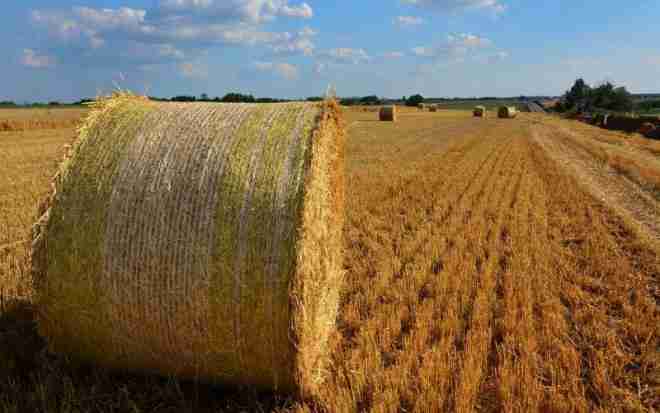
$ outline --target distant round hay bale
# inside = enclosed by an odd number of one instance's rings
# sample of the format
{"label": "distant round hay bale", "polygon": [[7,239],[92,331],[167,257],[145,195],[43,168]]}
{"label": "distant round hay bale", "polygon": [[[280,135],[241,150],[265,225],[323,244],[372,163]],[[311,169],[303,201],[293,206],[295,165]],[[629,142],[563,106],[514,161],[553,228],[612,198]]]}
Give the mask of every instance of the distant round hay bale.
{"label": "distant round hay bale", "polygon": [[501,118],[514,118],[518,115],[518,111],[515,107],[511,106],[503,106],[499,108],[498,113],[498,117]]}
{"label": "distant round hay bale", "polygon": [[433,104],[428,106],[430,112],[437,112],[438,108],[437,105]]}
{"label": "distant round hay bale", "polygon": [[191,378],[209,382],[315,395],[326,371],[327,338],[335,325],[339,290],[342,279],[343,173],[344,128],[336,102],[271,104],[159,103],[124,95],[98,102],[84,124],[73,152],[56,178],[56,190],[34,231],[32,257],[39,316],[39,329],[53,351],[70,355],[73,359],[110,368]]}
{"label": "distant round hay bale", "polygon": [[427,105],[424,103],[419,103],[418,106],[419,109],[423,111],[426,109]]}
{"label": "distant round hay bale", "polygon": [[487,111],[485,106],[476,106],[473,111],[473,113],[474,117],[478,117],[485,118],[487,115]]}
{"label": "distant round hay bale", "polygon": [[653,123],[649,122],[644,122],[638,131],[641,135],[647,136],[651,135],[658,128]]}
{"label": "distant round hay bale", "polygon": [[396,106],[392,105],[393,106],[384,106],[380,108],[379,115],[379,120],[382,121],[396,122],[397,120],[397,110]]}

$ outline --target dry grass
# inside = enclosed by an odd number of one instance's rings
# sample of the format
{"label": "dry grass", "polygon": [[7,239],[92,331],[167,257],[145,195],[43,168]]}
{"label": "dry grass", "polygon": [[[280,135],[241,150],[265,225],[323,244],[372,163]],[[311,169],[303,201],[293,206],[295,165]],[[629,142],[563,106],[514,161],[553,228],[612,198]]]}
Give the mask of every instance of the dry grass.
{"label": "dry grass", "polygon": [[0,109],[0,132],[15,131],[21,131],[47,129],[69,129],[77,126],[81,117],[88,111],[84,108],[58,108],[56,109]]}
{"label": "dry grass", "polygon": [[137,376],[111,376],[106,371],[72,367],[64,360],[45,355],[29,324],[30,312],[4,312],[0,332],[12,330],[20,346],[7,348],[11,373],[0,377],[0,411],[154,411],[260,411],[397,412],[401,411],[558,412],[652,412],[660,409],[660,298],[658,253],[636,235],[629,224],[581,189],[574,177],[550,159],[531,138],[530,123],[489,119],[473,123],[470,112],[430,113],[403,113],[398,124],[381,123],[369,113],[352,112],[348,120],[345,246],[347,281],[342,297],[338,333],[332,337],[333,371],[321,404],[310,406],[244,391],[219,390],[204,386]]}
{"label": "dry grass", "polygon": [[618,172],[626,176],[660,200],[660,141],[648,139],[638,134],[629,134],[601,129],[584,123],[548,117],[533,117],[532,119],[560,132],[575,145],[587,151],[595,158],[608,165]]}
{"label": "dry grass", "polygon": [[72,142],[75,136],[75,129],[64,129],[55,131],[46,131],[38,130],[18,132],[5,132],[0,134],[0,301],[17,295],[23,297],[29,294],[25,275],[29,272],[26,257],[28,255],[30,230],[35,221],[37,204],[50,190],[50,182],[63,153],[63,146]]}

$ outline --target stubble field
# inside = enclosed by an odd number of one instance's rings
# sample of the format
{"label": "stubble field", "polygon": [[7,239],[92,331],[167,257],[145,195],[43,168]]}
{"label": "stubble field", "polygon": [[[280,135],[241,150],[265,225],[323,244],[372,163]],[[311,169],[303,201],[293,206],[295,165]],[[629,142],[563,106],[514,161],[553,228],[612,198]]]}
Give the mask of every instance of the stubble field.
{"label": "stubble field", "polygon": [[338,328],[331,341],[332,362],[325,391],[317,405],[300,404],[292,400],[149,377],[117,375],[91,368],[73,368],[64,359],[47,354],[32,328],[26,246],[20,241],[27,236],[38,199],[46,193],[64,144],[74,137],[73,129],[0,132],[0,349],[0,411],[142,411],[260,411],[397,412],[472,411],[549,412],[610,411],[653,412],[660,409],[660,303],[658,243],[660,239],[660,146],[657,142],[626,136],[559,119],[525,113],[515,120],[473,119],[469,112],[453,111],[428,112],[404,111],[398,124],[376,122],[374,113],[348,110],[345,251],[346,282],[343,289]]}

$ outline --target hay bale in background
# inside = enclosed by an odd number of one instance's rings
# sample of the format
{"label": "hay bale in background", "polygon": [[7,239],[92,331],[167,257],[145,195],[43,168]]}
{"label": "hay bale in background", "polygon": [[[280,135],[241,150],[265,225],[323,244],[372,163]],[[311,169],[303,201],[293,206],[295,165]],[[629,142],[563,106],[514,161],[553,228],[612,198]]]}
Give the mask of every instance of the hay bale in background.
{"label": "hay bale in background", "polygon": [[654,124],[649,122],[644,122],[638,131],[639,133],[645,136],[650,136],[654,133],[657,128]]}
{"label": "hay bale in background", "polygon": [[499,108],[498,113],[498,117],[501,118],[506,118],[511,119],[516,117],[518,112],[516,108],[512,106],[503,106]]}
{"label": "hay bale in background", "polygon": [[473,113],[474,117],[478,117],[485,118],[487,115],[486,107],[484,106],[476,106],[473,111]]}
{"label": "hay bale in background", "polygon": [[433,104],[428,106],[430,112],[437,112],[438,108],[437,105]]}
{"label": "hay bale in background", "polygon": [[397,110],[396,106],[392,105],[392,106],[382,106],[379,112],[379,120],[381,121],[385,121],[396,122],[397,120]]}
{"label": "hay bale in background", "polygon": [[39,329],[54,351],[68,354],[74,359],[117,369],[160,374],[313,395],[323,379],[327,356],[326,341],[335,324],[342,273],[343,179],[344,130],[337,104],[333,102],[272,104],[158,103],[130,96],[119,96],[97,103],[81,130],[74,152],[56,179],[56,190],[43,217],[35,227],[32,256],[39,315]]}
{"label": "hay bale in background", "polygon": [[419,109],[423,111],[425,111],[427,106],[425,103],[419,103],[418,106]]}

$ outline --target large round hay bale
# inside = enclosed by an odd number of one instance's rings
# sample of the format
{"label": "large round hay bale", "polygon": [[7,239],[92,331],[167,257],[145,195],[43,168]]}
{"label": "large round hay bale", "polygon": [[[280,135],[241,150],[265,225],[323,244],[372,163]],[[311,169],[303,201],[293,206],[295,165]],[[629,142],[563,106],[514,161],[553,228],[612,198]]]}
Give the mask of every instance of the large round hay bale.
{"label": "large round hay bale", "polygon": [[487,113],[486,107],[484,106],[476,106],[473,111],[473,113],[474,117],[478,117],[485,118]]}
{"label": "large round hay bale", "polygon": [[511,106],[503,106],[499,108],[498,113],[498,117],[501,118],[514,118],[518,115],[518,111],[515,107]]}
{"label": "large round hay bale", "polygon": [[324,377],[328,335],[335,324],[342,270],[341,236],[343,223],[343,124],[335,102],[271,104],[158,103],[130,96],[120,96],[99,102],[81,129],[75,149],[56,179],[56,191],[49,201],[48,210],[35,227],[32,256],[39,311],[39,329],[52,349],[81,361],[124,370],[161,374],[225,384],[313,394]]}
{"label": "large round hay bale", "polygon": [[397,110],[396,106],[392,105],[393,106],[384,106],[380,108],[379,113],[379,120],[381,121],[385,121],[396,122],[397,120]]}
{"label": "large round hay bale", "polygon": [[438,108],[438,106],[434,104],[432,104],[428,106],[430,112],[437,112]]}

